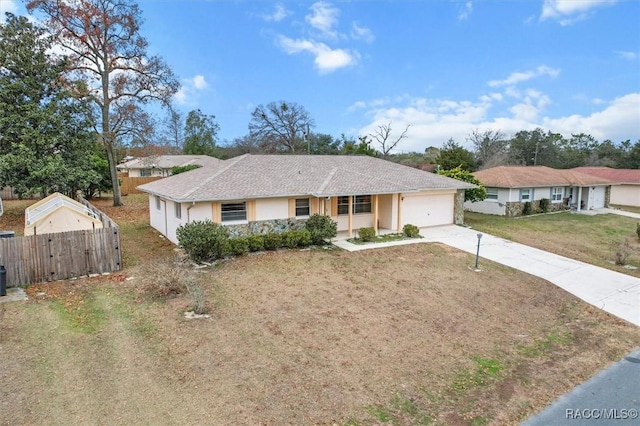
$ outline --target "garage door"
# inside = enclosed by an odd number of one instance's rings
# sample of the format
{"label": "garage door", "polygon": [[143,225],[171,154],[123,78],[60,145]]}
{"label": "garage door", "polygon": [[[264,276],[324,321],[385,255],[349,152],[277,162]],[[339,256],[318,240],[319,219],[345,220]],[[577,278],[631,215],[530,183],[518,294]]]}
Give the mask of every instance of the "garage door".
{"label": "garage door", "polygon": [[415,196],[405,195],[402,207],[402,225],[411,224],[421,227],[444,225],[453,224],[454,200],[454,194],[446,194],[420,195]]}

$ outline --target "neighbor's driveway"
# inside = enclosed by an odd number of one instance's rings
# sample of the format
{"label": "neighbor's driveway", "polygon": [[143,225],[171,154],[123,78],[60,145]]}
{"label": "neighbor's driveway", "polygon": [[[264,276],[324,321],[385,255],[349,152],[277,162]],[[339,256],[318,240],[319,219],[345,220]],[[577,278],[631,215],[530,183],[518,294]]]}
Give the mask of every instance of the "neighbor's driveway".
{"label": "neighbor's driveway", "polygon": [[[640,279],[614,271],[592,265],[483,233],[480,248],[480,270],[482,266],[482,259],[488,259],[547,280],[587,302],[618,317],[640,326]],[[345,237],[334,240],[334,244],[349,251],[355,251],[399,245],[429,242],[439,242],[476,255],[478,239],[478,231],[460,226],[451,225],[431,228],[421,228],[420,233],[425,238],[374,244],[356,245],[347,242]]]}
{"label": "neighbor's driveway", "polygon": [[[587,302],[607,312],[640,326],[640,279],[614,271],[592,265],[483,233],[480,246],[480,270],[482,266],[482,259],[487,259],[520,270],[547,280]],[[433,228],[425,228],[420,231],[426,241],[439,242],[473,254],[477,253],[478,231],[471,229],[452,225]]]}

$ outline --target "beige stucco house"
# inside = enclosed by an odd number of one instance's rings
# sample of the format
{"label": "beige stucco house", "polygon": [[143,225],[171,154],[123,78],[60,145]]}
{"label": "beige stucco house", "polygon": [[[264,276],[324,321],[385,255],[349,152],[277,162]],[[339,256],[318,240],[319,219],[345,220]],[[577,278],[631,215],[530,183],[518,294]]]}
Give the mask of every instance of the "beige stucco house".
{"label": "beige stucco house", "polygon": [[360,227],[372,227],[376,229],[401,230],[406,223],[422,227],[462,223],[464,189],[474,187],[470,184],[380,159],[364,156],[283,155],[251,155],[247,154],[198,169],[139,186],[138,189],[149,194],[150,224],[177,245],[176,231],[179,226],[194,221],[207,219],[226,225],[239,225],[291,219],[304,219],[315,213],[331,216],[338,224],[338,231],[345,231],[350,235]]}
{"label": "beige stucco house", "polygon": [[615,183],[611,188],[611,192],[610,203],[615,205],[632,206],[640,207],[640,169],[615,169],[607,167],[579,167],[572,170],[598,177],[607,179]]}
{"label": "beige stucco house", "polygon": [[25,221],[24,236],[73,231],[99,229],[103,227],[102,223],[91,210],[82,204],[60,193],[54,193],[37,202],[25,209]]}
{"label": "beige stucco house", "polygon": [[178,166],[184,166],[193,165],[206,166],[216,164],[222,161],[214,157],[203,155],[158,155],[133,159],[120,164],[116,167],[119,173],[128,173],[128,177],[163,177],[170,176],[172,168]]}
{"label": "beige stucco house", "polygon": [[473,175],[486,187],[488,197],[483,201],[474,203],[465,202],[465,209],[470,211],[488,214],[512,216],[517,216],[521,214],[525,203],[530,202],[534,211],[538,208],[541,199],[549,200],[550,210],[558,210],[568,208],[572,208],[578,211],[605,207],[609,205],[609,197],[612,182],[606,179],[589,175],[572,170],[556,169],[544,166],[499,166],[475,172]]}

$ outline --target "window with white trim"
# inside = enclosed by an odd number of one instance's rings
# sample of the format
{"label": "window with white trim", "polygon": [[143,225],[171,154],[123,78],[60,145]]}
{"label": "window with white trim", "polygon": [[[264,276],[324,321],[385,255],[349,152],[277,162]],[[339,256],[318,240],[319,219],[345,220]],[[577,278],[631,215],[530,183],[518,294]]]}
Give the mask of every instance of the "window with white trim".
{"label": "window with white trim", "polygon": [[140,177],[148,177],[152,176],[152,170],[150,169],[140,169]]}
{"label": "window with white trim", "polygon": [[486,189],[487,197],[486,199],[489,200],[498,200],[498,188],[490,188],[488,187],[484,189]]}
{"label": "window with white trim", "polygon": [[529,201],[531,201],[531,189],[521,189],[520,192],[520,200],[524,202]]}
{"label": "window with white trim", "polygon": [[247,220],[247,213],[246,202],[241,202],[239,203],[225,203],[221,205],[221,221],[224,222],[243,221]]}
{"label": "window with white trim", "polygon": [[298,217],[309,216],[310,214],[310,199],[308,198],[301,198],[295,200],[295,216]]}
{"label": "window with white trim", "polygon": [[156,196],[155,197],[155,205],[157,210],[161,210],[161,202],[160,197]]}
{"label": "window with white trim", "polygon": [[551,193],[551,200],[555,202],[559,202],[562,201],[563,197],[563,192],[564,188],[562,187],[553,187]]}
{"label": "window with white trim", "polygon": [[339,196],[338,199],[337,203],[338,215],[346,215],[348,214],[349,202],[349,197],[347,196]]}
{"label": "window with white trim", "polygon": [[175,216],[177,219],[181,219],[181,215],[182,211],[181,207],[181,203],[174,202],[175,212]]}

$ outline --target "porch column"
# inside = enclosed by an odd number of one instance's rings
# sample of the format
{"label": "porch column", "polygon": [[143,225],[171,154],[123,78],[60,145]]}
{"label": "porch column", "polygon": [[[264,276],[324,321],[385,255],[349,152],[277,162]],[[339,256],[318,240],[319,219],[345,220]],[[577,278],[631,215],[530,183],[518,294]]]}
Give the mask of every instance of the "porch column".
{"label": "porch column", "polygon": [[581,209],[581,203],[582,187],[577,187],[578,191],[577,192],[578,194],[577,198],[577,202],[576,211],[580,211]]}
{"label": "porch column", "polygon": [[398,193],[397,202],[398,200],[398,207],[397,226],[397,231],[400,232],[402,228],[402,198],[403,198],[401,193]]}
{"label": "porch column", "polygon": [[351,239],[352,235],[352,218],[353,214],[352,209],[352,201],[353,197],[352,196],[348,196],[348,235]]}
{"label": "porch column", "polygon": [[373,195],[373,226],[376,236],[378,233],[378,195]]}

